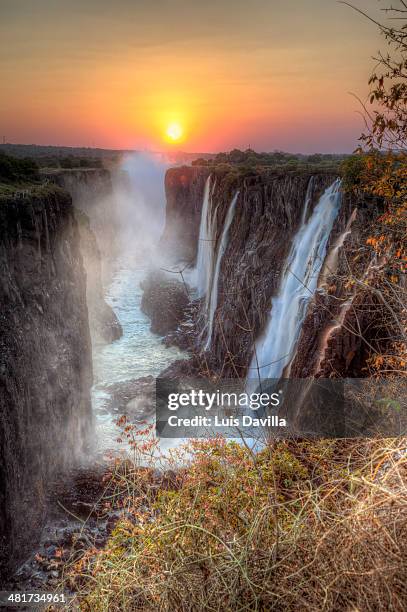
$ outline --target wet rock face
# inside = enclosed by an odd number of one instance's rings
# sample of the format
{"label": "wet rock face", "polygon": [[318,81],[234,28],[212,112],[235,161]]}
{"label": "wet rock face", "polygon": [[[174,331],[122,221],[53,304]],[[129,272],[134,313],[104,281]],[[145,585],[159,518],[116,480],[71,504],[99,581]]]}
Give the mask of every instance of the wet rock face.
{"label": "wet rock face", "polygon": [[[301,222],[310,174],[274,176],[266,173],[249,177],[239,184],[231,183],[228,189],[224,187],[222,179],[216,183],[212,206],[218,209],[217,238],[218,245],[227,210],[234,192],[240,190],[235,214],[230,230],[227,248],[222,260],[218,289],[218,306],[215,314],[211,347],[211,356],[216,370],[222,367],[228,376],[245,377],[252,354],[254,341],[265,327],[272,298],[278,290],[283,269],[294,236]],[[322,174],[314,177],[309,212],[313,209],[323,191],[332,183],[335,177]]]}
{"label": "wet rock face", "polygon": [[75,212],[80,232],[80,243],[87,279],[87,298],[92,342],[95,346],[109,343],[121,337],[122,329],[113,309],[105,302],[103,286],[109,283],[112,273],[112,262],[119,249],[118,238],[118,220],[113,202],[112,180],[108,169],[74,169],[66,170],[48,171],[47,178],[50,182],[54,182],[69,192],[72,197],[75,208]]}
{"label": "wet rock face", "polygon": [[63,188],[71,195],[75,208],[86,214],[90,221],[89,227],[96,237],[100,254],[101,276],[103,285],[107,285],[111,279],[113,270],[113,263],[121,248],[119,237],[120,233],[121,221],[118,208],[115,203],[111,173],[108,169],[80,169],[47,171],[43,173],[47,180]]}
{"label": "wet rock face", "polygon": [[[221,370],[226,375],[237,377],[245,376],[251,356],[253,342],[265,325],[272,297],[278,289],[281,274],[293,237],[299,226],[311,175],[278,174],[265,171],[254,172],[246,176],[220,170],[215,171],[211,177],[213,192],[210,205],[211,215],[215,220],[215,249],[217,249],[230,203],[235,193],[239,191],[234,217],[230,227],[227,247],[222,259],[219,277],[217,310],[215,314],[210,354],[208,358],[214,370]],[[208,168],[171,169],[167,173],[166,182],[167,200],[166,245],[170,244],[169,236],[174,236],[180,253],[185,243],[184,253],[196,254],[205,181],[209,173]],[[314,177],[309,212],[315,205],[321,194],[337,177],[327,174],[321,174]]]}
{"label": "wet rock face", "polygon": [[121,337],[123,333],[122,328],[114,311],[105,301],[102,279],[101,258],[101,254],[94,234],[90,227],[88,217],[83,213],[76,210],[75,215],[78,221],[80,237],[80,246],[86,273],[86,291],[92,344],[95,346],[113,342]]}
{"label": "wet rock face", "polygon": [[162,336],[177,329],[179,325],[184,318],[186,309],[189,303],[189,297],[186,286],[180,281],[169,277],[160,272],[154,272],[147,277],[143,284],[143,294],[141,306],[142,311],[150,317],[151,321],[151,331]]}
{"label": "wet rock face", "polygon": [[[225,377],[245,377],[252,356],[254,343],[267,324],[272,298],[277,292],[292,240],[300,225],[311,175],[306,173],[296,174],[287,172],[278,174],[263,169],[244,175],[219,168],[211,176],[212,193],[210,213],[215,225],[214,250],[218,250],[228,209],[235,193],[239,193],[226,247],[220,266],[217,306],[215,314],[210,349],[199,362]],[[371,293],[361,287],[347,288],[350,271],[356,278],[363,278],[372,259],[372,252],[365,242],[381,210],[378,202],[355,201],[346,195],[329,239],[327,253],[331,252],[337,241],[345,231],[356,209],[356,213],[342,246],[336,251],[334,275],[326,271],[324,281],[309,304],[293,361],[283,374],[299,378],[314,376],[345,376],[356,377],[365,376],[369,345],[374,345],[378,336],[385,337],[380,320],[380,312]],[[163,239],[168,255],[176,258],[180,253],[193,264],[196,255],[205,182],[210,171],[204,167],[170,169],[166,176],[167,206],[166,230]],[[202,328],[206,318],[196,313],[191,317],[186,309],[186,315],[177,332],[167,335],[167,341],[200,353],[206,341],[205,332]],[[327,173],[313,175],[308,217],[324,191],[337,177]],[[187,325],[190,320],[196,329],[192,334]],[[157,321],[161,313],[157,310]]]}
{"label": "wet rock face", "polygon": [[0,202],[0,425],[0,566],[3,571],[13,569],[28,553],[39,538],[44,517],[47,483],[55,472],[65,469],[81,457],[86,445],[91,422],[90,388],[92,383],[91,348],[86,299],[85,275],[79,245],[79,234],[70,195],[56,188],[48,186],[21,199],[2,198]]}
{"label": "wet rock face", "polygon": [[148,416],[152,415],[155,409],[155,378],[150,375],[136,379],[113,383],[106,385],[99,385],[97,386],[109,394],[109,400],[107,404],[107,409],[112,412],[116,412],[129,418],[130,421],[137,422],[144,419]]}
{"label": "wet rock face", "polygon": [[[369,347],[385,348],[385,339],[388,335],[383,328],[378,301],[374,294],[360,284],[348,284],[349,278],[363,279],[372,278],[370,271],[374,256],[371,248],[366,245],[366,240],[371,233],[376,219],[382,212],[380,202],[375,201],[357,202],[346,194],[339,214],[332,231],[328,246],[328,253],[339,236],[349,224],[350,231],[338,253],[336,269],[328,271],[325,281],[316,293],[308,308],[298,343],[296,354],[291,365],[290,374],[293,378],[318,377],[343,377],[358,378],[367,376],[366,361],[369,356]],[[376,339],[382,337],[378,346]]]}
{"label": "wet rock face", "polygon": [[193,261],[196,257],[203,196],[205,184],[209,171],[205,168],[185,166],[178,168],[173,168],[168,170],[165,177],[166,207],[166,223],[160,245],[172,259],[179,260]]}

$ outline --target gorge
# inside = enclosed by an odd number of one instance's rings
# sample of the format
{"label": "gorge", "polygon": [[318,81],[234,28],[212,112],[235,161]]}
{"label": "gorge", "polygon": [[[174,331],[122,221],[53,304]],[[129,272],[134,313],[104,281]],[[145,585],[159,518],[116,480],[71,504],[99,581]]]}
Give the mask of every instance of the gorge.
{"label": "gorge", "polygon": [[2,236],[2,387],[1,445],[0,536],[3,566],[13,571],[37,542],[45,520],[47,483],[70,464],[81,463],[91,447],[102,457],[107,450],[119,450],[116,418],[124,413],[133,422],[152,418],[154,377],[187,375],[247,379],[287,376],[295,378],[363,376],[368,356],[367,343],[374,343],[378,321],[370,308],[371,294],[359,287],[348,287],[349,270],[359,278],[374,272],[372,255],[365,238],[381,207],[357,200],[343,191],[338,174],[329,169],[308,168],[300,172],[259,167],[248,171],[222,164],[169,167],[164,163],[129,157],[114,169],[55,171],[44,173],[45,185],[33,188],[27,198],[3,197],[1,212]]}

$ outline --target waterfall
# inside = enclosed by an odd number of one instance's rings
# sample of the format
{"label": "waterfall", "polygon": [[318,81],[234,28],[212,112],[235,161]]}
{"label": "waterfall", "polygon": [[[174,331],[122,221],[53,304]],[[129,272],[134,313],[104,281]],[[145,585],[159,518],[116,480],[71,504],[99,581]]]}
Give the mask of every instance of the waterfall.
{"label": "waterfall", "polygon": [[210,347],[212,336],[214,315],[217,307],[219,276],[222,259],[227,247],[229,229],[233,220],[236,205],[239,194],[238,190],[233,197],[228,210],[225,221],[219,246],[217,250],[215,267],[212,281],[207,310],[208,314],[208,321],[207,325],[208,331],[205,349],[206,350]]}
{"label": "waterfall", "polygon": [[199,233],[198,251],[194,277],[198,297],[202,297],[208,293],[211,275],[213,255],[212,232],[212,226],[210,210],[211,190],[211,176],[208,176],[205,185]]}
{"label": "waterfall", "polygon": [[[341,182],[338,178],[323,194],[308,220],[305,222],[306,210],[302,218],[302,224],[294,238],[282,275],[278,294],[272,298],[271,310],[266,328],[255,344],[255,349],[248,375],[248,379],[264,379],[281,377],[285,367],[292,360],[308,304],[317,287],[318,277],[325,258],[327,244],[334,222],[339,210],[341,201],[340,187]],[[308,208],[309,189],[304,207]]]}
{"label": "waterfall", "polygon": [[311,201],[312,197],[312,193],[314,182],[314,178],[315,177],[311,176],[307,188],[305,202],[301,220],[301,227],[305,223],[308,211],[309,205]]}

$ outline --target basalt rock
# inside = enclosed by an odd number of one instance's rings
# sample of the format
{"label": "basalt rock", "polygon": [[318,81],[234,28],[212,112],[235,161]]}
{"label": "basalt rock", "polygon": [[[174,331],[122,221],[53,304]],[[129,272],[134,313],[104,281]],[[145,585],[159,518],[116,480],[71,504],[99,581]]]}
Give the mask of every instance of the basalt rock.
{"label": "basalt rock", "polygon": [[109,410],[118,412],[127,416],[133,421],[141,418],[145,418],[153,412],[155,407],[155,378],[150,375],[141,378],[114,383],[100,387],[109,394],[109,400],[107,406]]}
{"label": "basalt rock", "polygon": [[90,390],[92,382],[91,345],[87,311],[85,277],[79,243],[79,234],[70,195],[55,187],[49,186],[32,190],[21,199],[0,197],[0,306],[0,565],[3,571],[10,570],[27,555],[39,538],[45,514],[47,483],[57,471],[62,472],[82,457],[86,447],[91,420]]}
{"label": "basalt rock", "polygon": [[94,234],[90,227],[89,220],[86,214],[76,209],[76,217],[78,221],[80,236],[80,243],[86,274],[86,290],[92,343],[95,345],[110,343],[122,337],[123,331],[114,311],[105,301],[102,281],[101,260],[101,254]]}
{"label": "basalt rock", "polygon": [[156,334],[163,335],[175,330],[184,318],[186,309],[189,303],[188,289],[183,282],[169,277],[161,272],[152,272],[143,283],[143,294],[141,306],[142,311],[150,317],[151,321],[151,331]]}
{"label": "basalt rock", "polygon": [[110,170],[102,168],[96,169],[63,169],[43,171],[43,175],[48,182],[56,184],[66,190],[71,195],[75,208],[86,214],[89,219],[89,226],[95,236],[100,254],[102,285],[107,286],[112,277],[114,260],[120,252],[121,247],[119,239],[121,224],[119,207],[116,206],[111,174]]}
{"label": "basalt rock", "polygon": [[187,166],[172,168],[168,170],[165,177],[166,207],[166,221],[163,235],[160,242],[160,246],[174,261],[179,260],[193,261],[196,256],[204,188],[209,172],[206,168]]}
{"label": "basalt rock", "polygon": [[[290,376],[296,378],[315,377],[344,377],[359,378],[367,375],[367,362],[372,346],[384,350],[386,342],[381,313],[377,298],[368,285],[374,285],[374,276],[385,263],[376,260],[374,253],[366,243],[368,237],[372,232],[377,217],[383,212],[379,200],[356,201],[354,197],[345,194],[341,210],[335,223],[329,241],[325,266],[320,275],[318,289],[308,308],[297,347],[296,353],[290,368]],[[335,261],[329,262],[331,253],[335,249],[339,236],[345,236],[343,243],[337,250]],[[376,338],[382,337],[379,348]],[[363,285],[366,280],[369,284]]]}
{"label": "basalt rock", "polygon": [[[306,173],[297,174],[283,174],[265,170],[241,173],[220,168],[211,174],[211,188],[210,213],[216,227],[214,249],[218,248],[223,227],[229,206],[234,194],[238,192],[235,214],[229,232],[227,247],[223,255],[219,277],[218,298],[209,353],[206,358],[212,369],[234,377],[245,376],[252,352],[253,343],[265,325],[270,307],[271,299],[278,289],[281,273],[294,235],[299,227],[311,175]],[[187,250],[196,252],[205,181],[209,174],[208,168],[193,167],[188,173],[181,169],[170,170],[167,174],[167,227],[176,227],[181,216],[188,215],[188,228],[192,228],[187,234],[184,224],[178,234],[174,231],[177,241],[185,240]],[[309,214],[323,192],[337,178],[331,174],[322,173],[314,176],[310,193]],[[205,332],[201,329],[197,337],[205,342]],[[191,239],[195,239],[195,250],[190,246]],[[185,186],[179,187],[183,175]]]}
{"label": "basalt rock", "polygon": [[[269,316],[272,298],[276,295],[293,238],[300,226],[308,187],[311,198],[307,212],[309,216],[323,192],[337,177],[329,173],[321,172],[313,175],[312,183],[310,173],[281,172],[265,169],[242,172],[220,167],[212,171],[211,182],[210,216],[214,220],[215,232],[213,249],[217,252],[229,205],[235,193],[239,193],[219,274],[218,295],[210,347],[201,360],[208,369],[223,376],[245,377],[252,356],[254,343],[264,329]],[[349,286],[349,275],[374,282],[375,269],[381,262],[374,262],[372,249],[365,243],[380,211],[380,202],[359,200],[344,194],[342,206],[329,239],[325,265],[321,272],[317,292],[309,304],[294,358],[284,374],[293,377],[324,376],[365,376],[369,348],[381,334],[380,312],[373,293],[357,283]],[[205,183],[211,171],[207,167],[169,169],[166,177],[167,217],[163,241],[169,256],[181,256],[193,263],[196,256]],[[205,316],[194,316],[194,325],[198,328],[193,335],[181,322],[174,337],[180,345],[191,346],[191,337],[195,340],[194,351],[200,353],[206,343]]]}

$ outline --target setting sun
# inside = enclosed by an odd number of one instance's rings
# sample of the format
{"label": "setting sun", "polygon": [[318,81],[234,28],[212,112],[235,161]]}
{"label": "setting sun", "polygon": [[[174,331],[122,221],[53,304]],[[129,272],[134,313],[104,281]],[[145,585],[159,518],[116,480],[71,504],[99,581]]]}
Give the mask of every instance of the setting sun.
{"label": "setting sun", "polygon": [[166,135],[168,139],[169,140],[175,142],[180,140],[183,134],[183,130],[180,124],[176,123],[173,123],[169,124],[166,130]]}

